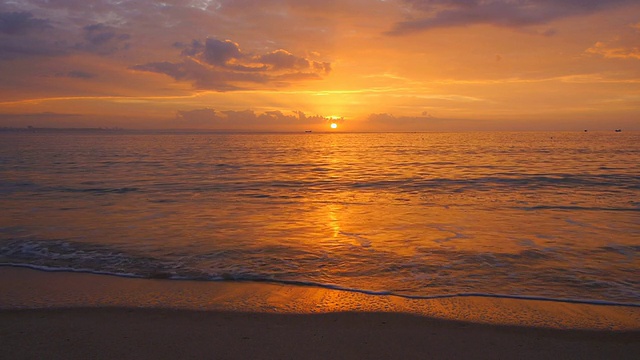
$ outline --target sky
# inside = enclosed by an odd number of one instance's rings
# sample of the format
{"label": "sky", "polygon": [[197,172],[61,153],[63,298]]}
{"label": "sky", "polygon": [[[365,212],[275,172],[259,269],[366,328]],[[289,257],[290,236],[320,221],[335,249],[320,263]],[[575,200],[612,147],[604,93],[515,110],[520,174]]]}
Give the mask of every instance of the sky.
{"label": "sky", "polygon": [[332,121],[343,131],[599,130],[625,129],[640,130],[640,1],[634,0],[194,0],[0,0],[0,127],[119,127],[137,129],[205,129],[259,131],[329,131]]}

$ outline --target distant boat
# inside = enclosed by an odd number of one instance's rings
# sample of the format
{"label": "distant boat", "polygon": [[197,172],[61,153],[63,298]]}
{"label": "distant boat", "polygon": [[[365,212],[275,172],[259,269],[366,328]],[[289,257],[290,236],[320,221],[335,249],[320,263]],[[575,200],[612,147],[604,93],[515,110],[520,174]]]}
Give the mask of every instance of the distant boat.
{"label": "distant boat", "polygon": [[310,133],[313,131],[311,130],[305,130],[305,133]]}
{"label": "distant boat", "polygon": [[622,129],[615,129],[615,132],[622,132]]}

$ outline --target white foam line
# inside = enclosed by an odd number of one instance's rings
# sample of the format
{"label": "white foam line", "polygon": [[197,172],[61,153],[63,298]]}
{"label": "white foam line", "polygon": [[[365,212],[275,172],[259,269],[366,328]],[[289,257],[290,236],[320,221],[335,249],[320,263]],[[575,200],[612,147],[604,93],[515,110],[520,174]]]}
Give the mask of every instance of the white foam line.
{"label": "white foam line", "polygon": [[[464,293],[446,294],[424,295],[412,295],[400,294],[389,291],[378,291],[361,289],[344,287],[336,285],[297,281],[263,280],[258,280],[262,282],[270,282],[294,285],[311,286],[326,288],[336,290],[359,293],[376,296],[391,296],[408,299],[419,300],[429,300],[466,297],[504,298],[510,299],[555,302],[596,305],[613,306],[640,307],[640,303],[624,303],[611,301],[601,300],[573,299],[569,298],[556,298],[537,296],[502,294],[480,293]],[[257,281],[255,280],[240,280],[243,281]]]}
{"label": "white foam line", "polygon": [[37,265],[17,263],[1,263],[0,267],[8,267],[29,268],[29,269],[47,272],[64,272],[81,273],[85,273],[99,275],[104,275],[121,277],[128,278],[146,278],[135,274],[127,273],[115,273],[103,271],[98,271],[89,269],[79,268],[81,269],[74,268],[56,267],[52,267],[41,265]]}
{"label": "white foam line", "polygon": [[[164,278],[161,280],[187,281],[234,282],[256,282],[271,283],[298,286],[303,286],[324,288],[334,290],[358,293],[374,296],[391,296],[414,300],[432,300],[453,298],[468,297],[499,298],[506,299],[540,301],[592,305],[607,306],[640,307],[640,303],[627,303],[602,300],[573,299],[569,298],[556,298],[537,296],[505,294],[475,293],[438,294],[430,295],[412,295],[400,294],[385,290],[379,291],[345,287],[339,285],[318,283],[306,281],[288,280],[280,280],[261,278],[243,278],[227,279],[218,277],[202,278],[195,278],[179,277],[174,277]],[[124,273],[116,273],[97,271],[86,269],[60,268],[27,264],[11,263],[2,263],[0,267],[19,267],[48,272],[67,272],[84,273],[131,278],[150,279],[150,278],[134,274]]]}

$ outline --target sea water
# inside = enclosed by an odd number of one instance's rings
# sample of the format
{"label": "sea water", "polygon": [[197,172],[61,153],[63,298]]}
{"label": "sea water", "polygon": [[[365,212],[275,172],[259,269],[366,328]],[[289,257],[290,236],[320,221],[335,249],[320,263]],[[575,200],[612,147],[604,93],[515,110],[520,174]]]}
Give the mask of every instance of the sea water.
{"label": "sea water", "polygon": [[73,271],[145,278],[190,279],[209,281],[264,281],[420,298],[475,295],[618,304],[640,306],[640,132],[512,133],[313,133],[291,134],[172,133],[112,131],[40,131],[0,133],[0,265],[29,267],[49,271]]}

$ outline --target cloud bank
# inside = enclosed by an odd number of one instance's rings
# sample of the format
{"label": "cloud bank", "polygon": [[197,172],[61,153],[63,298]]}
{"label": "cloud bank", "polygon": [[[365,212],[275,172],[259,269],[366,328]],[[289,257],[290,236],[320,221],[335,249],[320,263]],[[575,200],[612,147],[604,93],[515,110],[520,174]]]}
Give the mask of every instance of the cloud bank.
{"label": "cloud bank", "polygon": [[636,0],[488,0],[403,0],[417,13],[407,20],[396,23],[388,33],[390,35],[401,35],[440,28],[486,24],[500,27],[515,28],[546,24],[552,21],[573,16],[586,15],[615,8],[623,5],[636,3]]}
{"label": "cloud bank", "polygon": [[42,31],[51,27],[47,19],[42,19],[34,18],[33,14],[24,11],[22,12],[8,12],[0,13],[0,33],[8,35],[24,35],[33,31]]}
{"label": "cloud bank", "polygon": [[103,55],[111,54],[119,50],[125,50],[129,48],[127,41],[131,38],[130,34],[120,32],[113,27],[98,23],[83,27],[83,41],[76,44],[73,48]]}
{"label": "cloud bank", "polygon": [[263,113],[257,113],[251,110],[244,110],[238,111],[232,110],[224,111],[220,111],[210,108],[177,111],[176,115],[175,126],[181,128],[200,128],[230,130],[260,130],[277,131],[304,130],[312,128],[317,129],[325,129],[330,119],[319,115],[309,116],[298,110],[288,114],[279,111],[267,111]]}
{"label": "cloud bank", "polygon": [[23,11],[12,11],[8,12],[0,12],[0,60],[4,60],[32,56],[45,56],[58,55],[64,53],[64,50],[50,41],[47,41],[47,34],[54,28],[48,19],[40,18],[35,17],[31,12]]}
{"label": "cloud bank", "polygon": [[54,26],[54,22],[47,18],[38,18],[33,13],[26,11],[18,12],[0,12],[0,60],[28,57],[48,57],[66,55],[83,52],[101,55],[108,55],[120,50],[126,50],[129,46],[128,41],[132,35],[120,31],[114,27],[99,23],[92,23],[83,27],[78,31],[70,33],[60,26]]}
{"label": "cloud bank", "polygon": [[209,38],[204,41],[194,40],[189,44],[177,43],[173,45],[177,48],[182,49],[181,54],[182,60],[178,62],[154,62],[137,65],[130,67],[134,70],[159,73],[167,75],[179,81],[188,81],[197,89],[225,91],[249,88],[251,84],[261,84],[284,85],[290,81],[306,79],[321,79],[322,75],[328,74],[331,70],[331,65],[327,62],[319,62],[295,55],[285,50],[281,49],[263,54],[255,54],[244,52],[237,43],[230,40],[220,40],[213,38]]}

